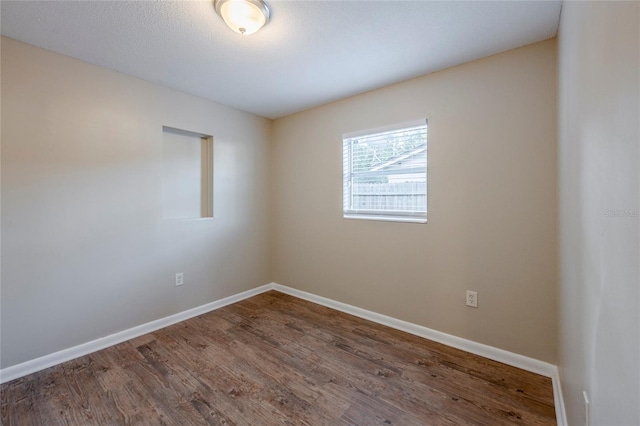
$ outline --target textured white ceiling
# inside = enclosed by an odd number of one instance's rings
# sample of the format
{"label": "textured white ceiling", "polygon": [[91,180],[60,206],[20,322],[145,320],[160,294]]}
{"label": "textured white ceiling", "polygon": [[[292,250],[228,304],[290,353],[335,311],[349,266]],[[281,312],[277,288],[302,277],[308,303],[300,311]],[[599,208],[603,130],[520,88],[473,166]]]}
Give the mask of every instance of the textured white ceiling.
{"label": "textured white ceiling", "polygon": [[2,34],[12,38],[269,118],[275,118],[448,67],[553,37],[557,34],[561,5],[559,1],[467,2],[443,1],[268,1],[272,11],[271,22],[255,35],[241,36],[231,31],[216,14],[211,1],[162,2],[158,1],[4,1],[0,2]]}

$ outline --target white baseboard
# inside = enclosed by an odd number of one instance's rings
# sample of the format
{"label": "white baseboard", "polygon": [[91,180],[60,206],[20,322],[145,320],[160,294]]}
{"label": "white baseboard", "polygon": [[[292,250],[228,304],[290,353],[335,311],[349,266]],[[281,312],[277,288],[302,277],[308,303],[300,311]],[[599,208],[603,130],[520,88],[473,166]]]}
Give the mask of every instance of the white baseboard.
{"label": "white baseboard", "polygon": [[548,377],[552,379],[557,422],[559,426],[566,426],[567,422],[559,374],[557,366],[548,363],[431,329],[313,294],[275,283],[271,283],[194,308],[104,337],[9,367],[0,370],[0,384],[4,383],[123,342],[223,307],[271,290],[277,291],[399,330],[512,366]]}
{"label": "white baseboard", "polygon": [[330,299],[274,283],[273,288],[277,291],[337,310],[377,323],[459,349],[519,368],[551,378],[554,374],[556,369],[554,365],[521,355],[431,329],[370,311]]}
{"label": "white baseboard", "polygon": [[568,424],[561,383],[559,371],[556,366],[555,372],[552,378],[552,382],[554,398],[554,403],[557,421],[558,426],[568,426]]}
{"label": "white baseboard", "polygon": [[552,379],[557,422],[559,426],[567,426],[566,416],[557,366],[539,360],[455,336],[370,311],[320,296],[278,284],[274,283],[270,285],[274,290],[349,314],[440,343],[499,362],[547,377]]}
{"label": "white baseboard", "polygon": [[183,321],[243,300],[273,289],[272,284],[268,284],[215,301],[172,315],[131,328],[72,347],[9,367],[0,370],[0,384],[19,378],[97,351]]}

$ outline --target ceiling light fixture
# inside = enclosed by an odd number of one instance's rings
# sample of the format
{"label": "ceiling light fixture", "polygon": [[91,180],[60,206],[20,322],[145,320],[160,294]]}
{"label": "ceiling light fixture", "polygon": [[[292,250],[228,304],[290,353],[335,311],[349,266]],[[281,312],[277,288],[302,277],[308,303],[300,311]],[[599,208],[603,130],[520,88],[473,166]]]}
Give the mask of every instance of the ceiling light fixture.
{"label": "ceiling light fixture", "polygon": [[255,33],[269,21],[270,11],[266,3],[261,0],[214,0],[214,6],[216,11],[230,28],[234,31],[240,34],[247,35]]}

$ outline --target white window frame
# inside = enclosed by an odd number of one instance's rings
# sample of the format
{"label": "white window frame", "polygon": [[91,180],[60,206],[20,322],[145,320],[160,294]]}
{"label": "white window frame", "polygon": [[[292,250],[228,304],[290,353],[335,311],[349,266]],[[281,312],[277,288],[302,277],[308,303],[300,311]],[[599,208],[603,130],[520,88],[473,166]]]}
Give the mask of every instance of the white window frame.
{"label": "white window frame", "polygon": [[[352,205],[352,199],[353,195],[351,189],[353,174],[351,169],[352,163],[352,139],[357,137],[370,136],[382,133],[397,131],[428,125],[427,119],[422,119],[409,122],[360,131],[352,132],[343,134],[343,218],[352,219],[421,223],[427,223],[427,211],[399,210],[374,210],[354,209]],[[425,149],[425,178],[428,182],[428,137],[427,138],[427,146]],[[425,187],[425,196],[428,210],[428,184]],[[385,174],[381,171],[380,176]]]}

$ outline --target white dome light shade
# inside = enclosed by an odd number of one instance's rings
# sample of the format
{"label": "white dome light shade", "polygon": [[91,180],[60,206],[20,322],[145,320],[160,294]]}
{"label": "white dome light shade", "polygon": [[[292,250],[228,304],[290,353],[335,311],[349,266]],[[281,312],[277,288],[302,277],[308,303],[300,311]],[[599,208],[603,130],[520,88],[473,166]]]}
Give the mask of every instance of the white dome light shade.
{"label": "white dome light shade", "polygon": [[247,35],[255,33],[268,22],[270,14],[268,6],[261,0],[214,0],[215,11],[220,15],[228,26],[234,31],[240,34]]}

